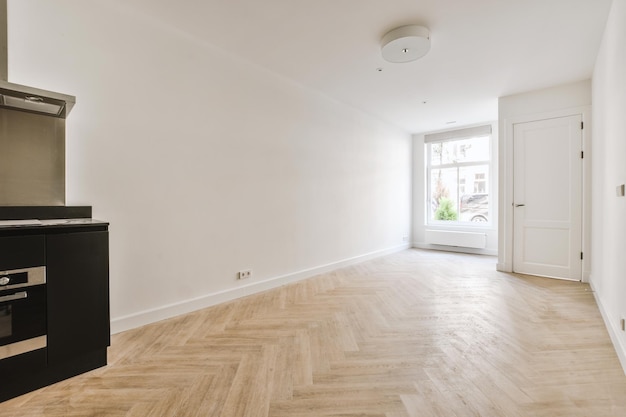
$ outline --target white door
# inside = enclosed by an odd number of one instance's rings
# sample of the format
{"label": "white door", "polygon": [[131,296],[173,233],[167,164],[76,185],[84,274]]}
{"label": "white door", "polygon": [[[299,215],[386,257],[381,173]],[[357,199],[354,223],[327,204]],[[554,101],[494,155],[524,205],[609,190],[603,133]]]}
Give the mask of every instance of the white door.
{"label": "white door", "polygon": [[582,271],[582,115],[570,116],[515,124],[513,128],[514,156],[514,184],[513,197],[514,213],[513,272],[581,281]]}

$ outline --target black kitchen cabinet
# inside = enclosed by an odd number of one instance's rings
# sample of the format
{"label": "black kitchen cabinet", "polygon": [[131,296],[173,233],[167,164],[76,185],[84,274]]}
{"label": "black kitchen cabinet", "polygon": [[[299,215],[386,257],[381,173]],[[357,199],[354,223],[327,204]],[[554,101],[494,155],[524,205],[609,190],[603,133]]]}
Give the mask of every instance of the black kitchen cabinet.
{"label": "black kitchen cabinet", "polygon": [[[44,347],[22,353],[6,355],[10,350],[0,348],[0,402],[100,367],[107,365],[107,349],[110,344],[108,223],[91,219],[91,208],[70,208],[46,207],[22,208],[0,207],[0,257],[0,272],[25,268],[45,267],[45,310],[46,331]],[[35,218],[43,220],[38,224],[10,224],[6,221]],[[0,327],[7,330],[6,323]]]}
{"label": "black kitchen cabinet", "polygon": [[16,236],[0,237],[0,271],[12,270],[22,268],[34,267],[44,265],[45,259],[45,238],[43,234],[38,235]]}
{"label": "black kitchen cabinet", "polygon": [[46,238],[46,264],[48,299],[48,360],[50,367],[110,345],[108,266],[108,231],[49,234]]}

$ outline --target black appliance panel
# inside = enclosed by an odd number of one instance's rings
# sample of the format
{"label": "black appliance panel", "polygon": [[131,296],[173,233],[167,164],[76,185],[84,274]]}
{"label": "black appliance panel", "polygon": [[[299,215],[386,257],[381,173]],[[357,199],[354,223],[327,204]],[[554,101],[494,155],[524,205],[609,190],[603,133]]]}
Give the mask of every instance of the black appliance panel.
{"label": "black appliance panel", "polygon": [[0,347],[41,336],[46,335],[46,286],[45,284],[10,290],[0,291]]}

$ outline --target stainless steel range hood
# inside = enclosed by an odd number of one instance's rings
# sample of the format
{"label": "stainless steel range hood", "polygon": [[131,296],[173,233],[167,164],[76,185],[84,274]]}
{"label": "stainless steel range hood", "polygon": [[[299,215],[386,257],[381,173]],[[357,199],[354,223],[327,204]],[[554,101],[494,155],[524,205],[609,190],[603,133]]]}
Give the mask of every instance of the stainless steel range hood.
{"label": "stainless steel range hood", "polygon": [[45,115],[55,117],[66,118],[74,105],[76,100],[73,96],[63,94],[7,82],[0,79],[0,107]]}
{"label": "stainless steel range hood", "polygon": [[75,103],[75,97],[72,96],[21,85],[8,82],[8,67],[7,0],[0,0],[0,108],[4,108],[22,111],[55,117],[66,118]]}
{"label": "stainless steel range hood", "polygon": [[65,119],[75,103],[75,97],[58,93],[8,82],[7,25],[7,0],[0,0],[0,206],[65,206]]}

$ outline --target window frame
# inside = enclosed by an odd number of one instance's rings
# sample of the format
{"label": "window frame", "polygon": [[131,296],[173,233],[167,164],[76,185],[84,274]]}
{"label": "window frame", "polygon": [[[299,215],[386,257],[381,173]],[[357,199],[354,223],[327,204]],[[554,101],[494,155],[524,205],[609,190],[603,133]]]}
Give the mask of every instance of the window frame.
{"label": "window frame", "polygon": [[[495,161],[494,156],[494,142],[491,125],[484,125],[475,127],[424,135],[425,157],[425,225],[447,228],[467,228],[492,229],[496,223],[494,218],[493,195],[495,179],[494,174]],[[459,170],[463,168],[483,165],[487,165],[487,178],[482,180],[486,183],[485,192],[488,196],[488,214],[486,222],[478,222],[455,220],[433,220],[432,189],[432,170],[456,168],[457,173],[456,190],[457,195],[456,208],[460,217],[460,200],[462,196],[459,192],[460,182],[458,174]],[[489,145],[489,160],[449,163],[432,166],[432,149],[434,144],[472,139],[487,136]],[[471,192],[471,194],[484,194]]]}

